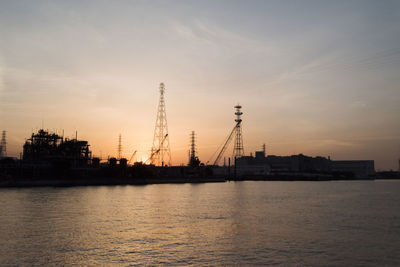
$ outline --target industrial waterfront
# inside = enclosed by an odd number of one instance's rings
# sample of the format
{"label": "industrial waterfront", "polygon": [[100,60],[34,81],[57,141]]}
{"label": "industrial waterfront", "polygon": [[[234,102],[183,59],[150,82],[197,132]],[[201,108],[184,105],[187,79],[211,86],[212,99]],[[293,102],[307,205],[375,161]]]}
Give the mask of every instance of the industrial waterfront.
{"label": "industrial waterfront", "polygon": [[0,0],[0,266],[309,266],[400,267],[400,1],[387,0],[287,1],[253,0],[249,1],[213,0],[191,1],[173,0],[53,1]]}
{"label": "industrial waterfront", "polygon": [[[235,111],[234,126],[222,144],[215,152],[211,161],[203,162],[197,156],[198,152],[196,146],[196,135],[193,130],[190,137],[190,148],[187,166],[171,166],[171,155],[165,101],[165,84],[161,82],[159,88],[160,96],[158,106],[152,147],[149,157],[144,161],[135,161],[136,150],[129,159],[121,157],[122,144],[120,135],[118,141],[118,157],[110,157],[106,160],[92,156],[89,141],[79,140],[77,131],[74,139],[70,139],[56,133],[41,129],[26,139],[20,159],[7,157],[6,150],[7,144],[5,131],[2,132],[2,138],[0,144],[0,186],[61,186],[84,185],[110,185],[168,183],[178,183],[223,182],[233,180],[306,180],[315,181],[387,178],[400,179],[400,172],[388,172],[376,174],[373,160],[334,160],[320,156],[312,157],[301,154],[288,156],[267,155],[266,147],[264,143],[261,150],[245,156],[242,131],[242,106],[238,104],[234,106]],[[233,152],[230,156],[226,151],[233,139]]]}

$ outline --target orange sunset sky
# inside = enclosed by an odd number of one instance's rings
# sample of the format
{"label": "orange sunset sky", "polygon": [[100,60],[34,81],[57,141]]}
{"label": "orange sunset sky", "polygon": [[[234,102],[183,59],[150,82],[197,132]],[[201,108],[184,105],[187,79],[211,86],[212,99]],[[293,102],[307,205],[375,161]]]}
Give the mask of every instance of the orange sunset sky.
{"label": "orange sunset sky", "polygon": [[188,159],[189,135],[192,130],[196,131],[198,154],[202,162],[208,161],[234,126],[234,105],[240,103],[243,107],[243,134],[245,153],[250,154],[266,143],[267,154],[284,155],[299,154],[329,156],[333,159],[374,159],[376,169],[397,169],[400,155],[400,2],[360,1],[191,1],[40,1],[0,1],[0,130],[7,130],[8,155],[19,156],[25,139],[41,127],[60,133],[64,130],[67,137],[73,138],[77,129],[79,139],[88,140],[95,156],[117,156],[118,134],[122,135],[123,155],[128,158],[137,149],[137,160],[147,160],[151,147],[159,97],[158,84],[164,81],[166,88],[165,98],[173,165],[186,164]]}

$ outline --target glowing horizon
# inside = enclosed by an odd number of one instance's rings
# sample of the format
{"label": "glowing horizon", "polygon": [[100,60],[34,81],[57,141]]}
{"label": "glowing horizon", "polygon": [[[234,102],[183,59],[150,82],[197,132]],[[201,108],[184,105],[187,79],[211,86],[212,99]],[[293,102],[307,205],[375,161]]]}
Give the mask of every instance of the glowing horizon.
{"label": "glowing horizon", "polygon": [[[41,1],[3,1],[0,5],[0,107],[0,130],[7,130],[8,155],[19,157],[24,141],[37,128],[65,130],[65,136],[74,136],[78,130],[78,138],[89,141],[93,154],[104,157],[117,155],[118,135],[122,134],[123,156],[129,159],[132,153],[137,150],[136,159],[147,158],[151,148],[159,96],[158,84],[163,81],[166,86],[166,108],[173,165],[186,164],[188,160],[189,136],[192,130],[196,132],[199,157],[202,162],[207,162],[227,136],[234,125],[234,106],[239,102],[243,107],[243,134],[245,155],[260,149],[265,142],[268,154],[279,155],[301,154],[344,159],[374,159],[376,169],[397,169],[400,155],[400,78],[399,74],[400,64],[400,3],[393,1],[364,1],[323,3],[308,1],[302,3],[219,1],[184,2],[116,1],[111,4],[106,1]],[[230,147],[226,154],[233,153]]]}

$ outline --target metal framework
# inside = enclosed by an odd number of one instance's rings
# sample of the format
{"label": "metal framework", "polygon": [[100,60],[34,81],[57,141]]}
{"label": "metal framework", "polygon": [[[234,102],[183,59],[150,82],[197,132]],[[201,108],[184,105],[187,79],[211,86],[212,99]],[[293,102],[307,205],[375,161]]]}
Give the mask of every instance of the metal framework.
{"label": "metal framework", "polygon": [[132,164],[131,163],[135,156],[137,152],[137,150],[135,150],[131,156],[131,157],[128,162],[128,164]]}
{"label": "metal framework", "polygon": [[171,155],[169,142],[167,121],[165,103],[164,97],[165,89],[164,83],[160,83],[159,89],[160,91],[160,100],[159,100],[157,116],[156,120],[152,147],[151,152],[151,164],[159,166],[164,166],[165,164],[170,165],[171,159]]}
{"label": "metal framework", "polygon": [[50,133],[42,129],[41,129],[36,133],[32,133],[32,137],[27,139],[23,147],[23,158],[25,161],[42,162],[56,160],[60,160],[70,162],[74,166],[87,166],[90,162],[92,155],[87,141],[79,140],[77,138],[73,139],[66,139],[54,133]]}
{"label": "metal framework", "polygon": [[6,144],[7,146],[6,137],[6,131],[2,131],[2,136],[0,144],[0,157],[6,157],[7,155]]}
{"label": "metal framework", "polygon": [[241,122],[242,122],[241,115],[243,114],[241,111],[242,106],[239,105],[239,104],[234,107],[236,109],[235,116],[236,114],[236,118],[235,120],[237,124],[236,125],[236,130],[235,143],[233,151],[233,158],[237,158],[243,156],[244,156],[244,152],[243,141],[242,131]]}
{"label": "metal framework", "polygon": [[189,161],[188,166],[192,167],[196,167],[200,166],[200,161],[197,155],[196,155],[197,153],[195,141],[196,141],[196,136],[194,131],[192,131],[190,137],[190,142],[191,142],[190,146],[189,157]]}
{"label": "metal framework", "polygon": [[189,157],[189,162],[195,159],[196,157],[196,152],[195,137],[195,133],[196,132],[192,131],[190,137],[190,141],[191,141]]}
{"label": "metal framework", "polygon": [[223,147],[222,148],[216,158],[213,164],[214,165],[218,165],[218,163],[224,153],[225,153],[226,149],[230,143],[235,132],[237,128],[237,125],[241,123],[242,122],[237,122],[237,123],[234,127],[224,143]]}
{"label": "metal framework", "polygon": [[236,117],[235,121],[236,123],[232,130],[223,144],[222,148],[219,152],[213,164],[214,165],[218,165],[218,163],[225,152],[231,141],[234,135],[235,137],[235,142],[233,151],[233,155],[232,157],[233,159],[239,157],[244,156],[244,152],[243,141],[241,124],[242,122],[241,116],[243,113],[239,110],[242,108],[239,104],[233,107],[237,109],[235,113]]}
{"label": "metal framework", "polygon": [[122,141],[121,134],[119,134],[118,147],[118,159],[121,159],[122,147]]}

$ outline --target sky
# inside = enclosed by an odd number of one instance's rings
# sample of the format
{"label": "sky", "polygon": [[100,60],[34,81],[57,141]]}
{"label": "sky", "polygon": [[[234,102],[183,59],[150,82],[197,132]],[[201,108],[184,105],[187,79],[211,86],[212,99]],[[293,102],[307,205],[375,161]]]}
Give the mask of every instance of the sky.
{"label": "sky", "polygon": [[[7,130],[8,155],[19,156],[26,138],[42,127],[72,138],[78,130],[78,139],[88,140],[94,155],[104,158],[117,155],[118,135],[122,135],[122,154],[128,158],[137,150],[136,160],[147,160],[151,148],[159,98],[158,86],[162,81],[166,87],[165,97],[171,152],[173,165],[187,164],[190,132],[196,131],[198,155],[202,162],[213,161],[212,156],[234,127],[234,106],[239,102],[243,107],[243,137],[245,154],[249,154],[266,144],[267,154],[278,155],[302,154],[329,157],[334,160],[374,159],[376,169],[397,169],[400,153],[400,1],[394,1],[160,1],[96,0],[42,1],[0,0],[0,130]],[[226,157],[230,156],[233,148],[229,147]]]}

